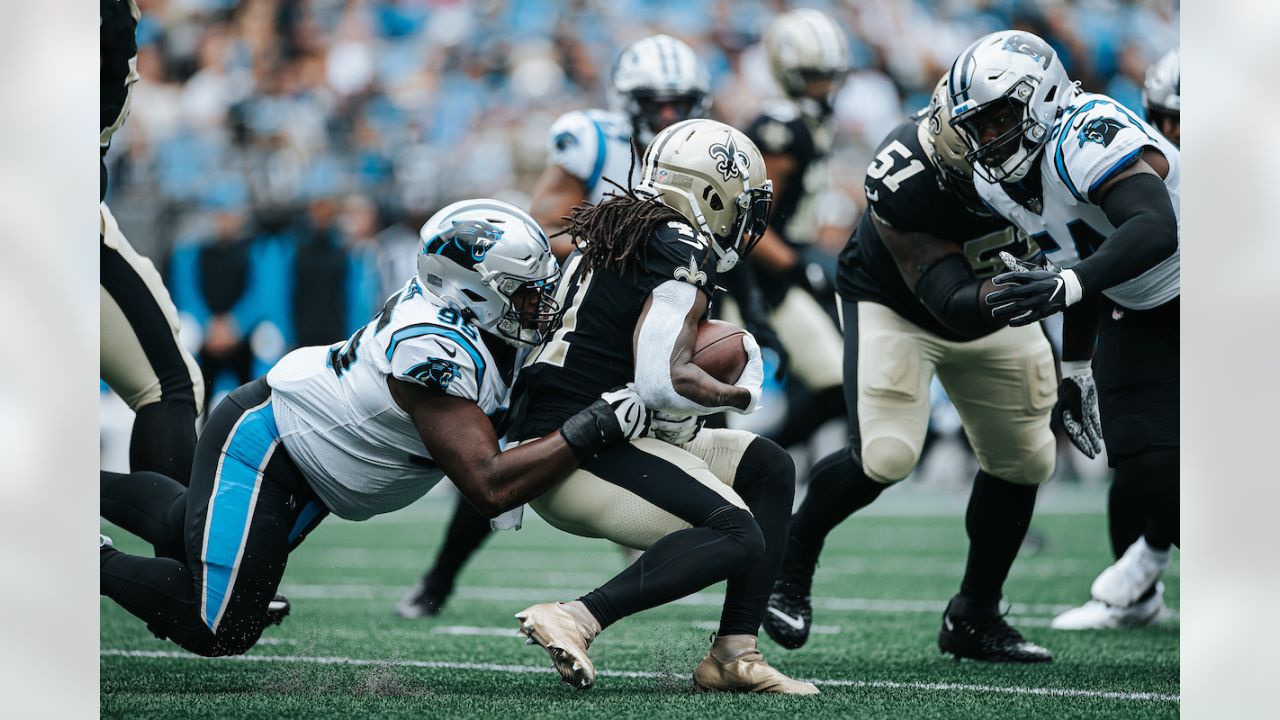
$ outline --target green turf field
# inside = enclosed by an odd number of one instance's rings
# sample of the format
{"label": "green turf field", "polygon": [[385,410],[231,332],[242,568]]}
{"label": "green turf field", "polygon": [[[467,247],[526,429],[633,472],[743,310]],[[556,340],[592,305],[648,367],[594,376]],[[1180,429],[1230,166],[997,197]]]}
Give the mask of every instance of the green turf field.
{"label": "green turf field", "polygon": [[[762,637],[766,658],[792,675],[817,681],[823,694],[808,699],[694,694],[688,676],[704,653],[718,613],[719,585],[677,604],[624,620],[598,637],[591,651],[601,675],[594,689],[581,693],[560,685],[544,652],[515,637],[513,613],[534,602],[573,599],[622,567],[622,556],[612,545],[559,533],[528,512],[524,530],[497,534],[462,576],[460,589],[438,619],[401,621],[390,607],[424,567],[452,508],[452,500],[430,497],[401,512],[360,524],[328,519],[293,555],[282,585],[295,607],[283,626],[270,628],[246,658],[199,659],[149,635],[143,624],[104,598],[101,602],[101,700],[103,717],[552,717],[563,718],[694,717],[1129,718],[1178,717],[1178,621],[1139,631],[1064,633],[1047,629],[1051,615],[1085,599],[1090,581],[1109,562],[1105,534],[1102,497],[1096,489],[1074,503],[1043,501],[1032,528],[1037,539],[1018,559],[1006,589],[1013,625],[1056,654],[1052,665],[1023,667],[960,663],[938,654],[935,642],[942,606],[959,584],[965,555],[962,494],[934,506],[887,495],[869,515],[852,518],[831,537],[815,582],[815,634],[804,649],[788,652]],[[1166,600],[1173,609],[1180,605],[1177,554],[1166,578]],[[143,553],[143,542],[107,526],[118,548]]]}

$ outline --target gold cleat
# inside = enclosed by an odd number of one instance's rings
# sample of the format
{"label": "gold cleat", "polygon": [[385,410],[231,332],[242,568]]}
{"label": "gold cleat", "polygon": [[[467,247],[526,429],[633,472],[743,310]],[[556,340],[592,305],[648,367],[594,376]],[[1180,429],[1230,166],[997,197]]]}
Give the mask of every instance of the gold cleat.
{"label": "gold cleat", "polygon": [[595,683],[596,671],[587,651],[598,630],[588,628],[573,614],[565,608],[563,603],[552,602],[534,605],[514,615],[520,622],[518,633],[527,638],[528,644],[536,644],[547,650],[563,682],[578,689],[588,689]]}
{"label": "gold cleat", "polygon": [[813,684],[788,677],[767,663],[762,654],[751,642],[751,646],[734,655],[727,661],[716,656],[716,648],[707,654],[692,674],[695,689],[702,692],[715,691],[770,693],[801,695],[817,695],[819,691]]}

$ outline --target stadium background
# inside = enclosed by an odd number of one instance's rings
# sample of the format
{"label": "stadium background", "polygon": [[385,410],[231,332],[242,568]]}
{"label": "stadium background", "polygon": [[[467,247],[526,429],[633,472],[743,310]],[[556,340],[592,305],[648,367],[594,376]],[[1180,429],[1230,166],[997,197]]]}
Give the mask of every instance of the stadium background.
{"label": "stadium background", "polygon": [[[758,40],[771,18],[792,3],[669,0],[464,2],[437,0],[139,0],[138,71],[131,116],[112,144],[108,202],[134,246],[159,266],[183,317],[183,340],[198,357],[215,394],[261,373],[293,346],[334,343],[368,320],[382,300],[413,272],[417,228],[433,211],[457,199],[492,195],[526,207],[530,188],[545,164],[546,129],[562,111],[607,105],[608,72],[620,47],[647,34],[666,31],[688,42],[711,67],[715,118],[743,127],[765,99],[777,93]],[[1005,27],[1024,27],[1047,38],[1082,85],[1138,108],[1145,67],[1178,41],[1176,0],[861,0],[855,3],[799,2],[826,10],[850,31],[854,69],[835,102],[837,130],[829,188],[819,204],[819,242],[834,252],[843,245],[864,204],[861,183],[871,149],[901,117],[926,103],[933,82],[974,36]],[[118,408],[104,411],[108,435]]]}
{"label": "stadium background", "polygon": [[[138,72],[132,113],[106,158],[111,179],[107,200],[133,244],[159,266],[184,317],[183,337],[221,392],[236,386],[236,372],[258,375],[292,346],[338,341],[368,320],[384,295],[412,273],[418,226],[431,212],[456,199],[490,194],[523,205],[545,161],[546,128],[564,110],[605,106],[609,67],[623,44],[655,31],[688,41],[710,66],[716,118],[742,125],[775,90],[758,41],[773,15],[792,6],[822,7],[850,31],[855,67],[835,104],[838,129],[820,240],[833,251],[842,245],[863,207],[861,180],[874,146],[903,115],[925,104],[933,82],[974,36],[1005,27],[1025,27],[1047,38],[1082,85],[1136,107],[1146,66],[1179,41],[1176,0],[859,0],[855,2],[516,2],[140,0]],[[590,699],[564,693],[540,673],[542,660],[521,652],[504,625],[519,604],[599,581],[621,560],[609,546],[551,531],[534,516],[525,532],[498,534],[462,578],[458,598],[436,626],[404,624],[389,609],[437,548],[450,506],[430,500],[371,524],[328,521],[291,563],[283,588],[300,606],[284,627],[274,628],[249,663],[198,663],[155,641],[137,621],[103,600],[101,714],[124,717],[180,711],[191,716],[423,714],[423,696],[440,715],[551,712],[563,717],[765,714],[785,709],[769,699],[705,699],[668,691],[701,652],[716,590],[638,619],[598,647],[613,675]],[[1048,618],[1085,597],[1090,579],[1107,563],[1102,464],[1088,464],[1064,442],[1060,475],[1093,475],[1094,483],[1052,483],[1042,492],[1028,544],[1010,576],[1011,621],[1058,655],[1045,672],[942,662],[932,646],[942,605],[963,568],[963,509],[971,473],[941,458],[938,482],[909,482],[839,529],[818,582],[825,634],[803,652],[768,655],[798,676],[826,678],[822,704],[804,709],[811,716],[1024,716],[1173,717],[1179,706],[1178,622],[1127,634],[1051,633]],[[103,387],[102,468],[121,469],[127,464],[128,410]],[[1178,609],[1180,572],[1175,558],[1166,597]],[[127,532],[105,527],[120,546],[146,552]],[[330,665],[343,657],[369,666]]]}

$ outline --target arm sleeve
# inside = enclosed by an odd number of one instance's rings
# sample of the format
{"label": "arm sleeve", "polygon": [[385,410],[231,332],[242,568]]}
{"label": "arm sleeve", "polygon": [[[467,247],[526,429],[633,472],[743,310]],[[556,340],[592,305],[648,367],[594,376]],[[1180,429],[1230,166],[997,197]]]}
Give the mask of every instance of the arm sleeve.
{"label": "arm sleeve", "polygon": [[1178,223],[1167,188],[1159,176],[1148,172],[1124,178],[1110,189],[1102,205],[1108,219],[1116,229],[1101,245],[1096,252],[1073,267],[1085,295],[1095,294],[1141,275],[1171,256],[1178,247]]}
{"label": "arm sleeve", "polygon": [[647,408],[679,414],[703,415],[716,412],[721,409],[705,407],[677,393],[671,375],[671,359],[675,345],[684,322],[696,299],[696,287],[683,281],[667,280],[650,293],[653,300],[640,328],[638,346],[641,350],[635,359],[635,373],[636,389]]}
{"label": "arm sleeve", "polygon": [[413,383],[441,393],[479,402],[480,388],[484,374],[488,369],[482,354],[472,341],[452,327],[424,324],[403,328],[392,334],[387,350],[391,367],[391,373],[396,379]]}
{"label": "arm sleeve", "polygon": [[982,279],[976,277],[963,255],[953,254],[945,257],[929,267],[917,283],[916,292],[921,302],[937,320],[954,332],[968,339],[974,339],[985,336],[1004,324],[994,318],[981,297]]}
{"label": "arm sleeve", "polygon": [[576,111],[561,115],[550,128],[547,139],[547,150],[549,162],[559,166],[585,184],[589,192],[598,183],[603,170],[605,155],[605,130],[585,112]]}

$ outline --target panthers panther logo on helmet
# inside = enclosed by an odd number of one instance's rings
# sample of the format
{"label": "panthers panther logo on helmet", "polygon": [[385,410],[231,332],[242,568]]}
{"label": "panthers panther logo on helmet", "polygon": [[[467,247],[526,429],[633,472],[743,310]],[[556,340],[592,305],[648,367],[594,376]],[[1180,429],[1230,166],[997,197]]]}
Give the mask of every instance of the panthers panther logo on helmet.
{"label": "panthers panther logo on helmet", "polygon": [[1118,132],[1126,126],[1115,118],[1096,118],[1084,124],[1078,135],[1079,147],[1083,147],[1086,142],[1095,142],[1107,148]]}
{"label": "panthers panther logo on helmet", "polygon": [[425,243],[422,252],[426,254],[440,254],[465,267],[484,260],[488,252],[503,235],[503,231],[490,223],[478,220],[454,220],[451,228],[437,234]]}

